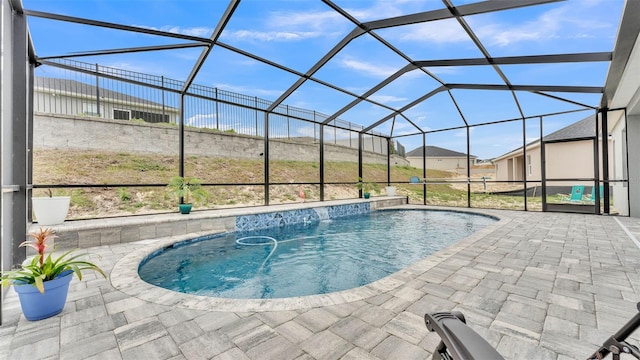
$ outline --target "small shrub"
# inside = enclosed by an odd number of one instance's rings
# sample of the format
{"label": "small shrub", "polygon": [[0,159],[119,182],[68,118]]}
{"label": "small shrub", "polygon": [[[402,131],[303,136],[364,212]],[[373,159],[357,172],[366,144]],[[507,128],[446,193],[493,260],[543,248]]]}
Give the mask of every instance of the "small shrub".
{"label": "small shrub", "polygon": [[126,202],[131,200],[131,194],[129,193],[127,188],[123,187],[122,187],[118,189],[118,197],[119,197],[121,201]]}

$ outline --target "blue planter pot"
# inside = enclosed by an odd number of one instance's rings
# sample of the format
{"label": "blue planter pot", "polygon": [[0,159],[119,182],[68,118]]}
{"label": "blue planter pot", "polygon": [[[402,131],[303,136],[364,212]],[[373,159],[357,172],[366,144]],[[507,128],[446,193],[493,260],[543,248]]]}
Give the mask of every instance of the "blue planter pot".
{"label": "blue planter pot", "polygon": [[190,203],[186,204],[179,204],[179,209],[181,214],[189,214],[192,208],[192,204]]}
{"label": "blue planter pot", "polygon": [[58,314],[62,311],[66,302],[70,282],[73,277],[73,272],[68,270],[55,279],[44,282],[45,293],[40,293],[34,285],[30,284],[22,284],[14,283],[14,289],[18,294],[23,313],[27,320],[33,321],[48,318]]}

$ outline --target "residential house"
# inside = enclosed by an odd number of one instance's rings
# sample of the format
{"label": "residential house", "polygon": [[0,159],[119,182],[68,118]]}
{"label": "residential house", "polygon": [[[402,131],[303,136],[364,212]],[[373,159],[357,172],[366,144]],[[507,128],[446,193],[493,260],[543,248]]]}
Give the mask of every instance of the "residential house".
{"label": "residential house", "polygon": [[427,169],[432,169],[453,171],[470,168],[468,167],[476,162],[477,156],[471,155],[467,159],[467,154],[435,146],[423,146],[425,147],[420,147],[406,153],[406,158],[411,166],[418,168],[423,168],[423,158],[426,153],[426,165]]}
{"label": "residential house", "polygon": [[[595,177],[594,165],[595,154],[594,145],[596,130],[595,114],[543,137],[545,148],[545,179],[591,179]],[[495,166],[495,181],[523,181],[525,175],[528,182],[542,182],[542,170],[541,143],[539,139],[526,145],[526,156],[522,147],[492,159]],[[550,186],[593,185],[593,181],[582,180],[584,181],[568,180],[566,182],[549,180],[546,185]],[[602,174],[602,165],[600,161],[599,174]],[[597,145],[600,146],[600,138]]]}
{"label": "residential house", "polygon": [[178,123],[179,109],[164,104],[161,98],[163,94],[155,94],[149,93],[144,95],[149,97],[160,96],[159,102],[120,92],[69,79],[42,77],[34,77],[34,112],[47,113],[60,113],[99,117],[108,119],[123,120],[141,119],[151,123]]}

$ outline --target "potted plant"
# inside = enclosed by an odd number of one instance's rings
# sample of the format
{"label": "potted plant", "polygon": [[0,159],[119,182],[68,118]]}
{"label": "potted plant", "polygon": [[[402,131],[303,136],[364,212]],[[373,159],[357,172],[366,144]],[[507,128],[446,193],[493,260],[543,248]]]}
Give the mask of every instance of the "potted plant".
{"label": "potted plant", "polygon": [[170,192],[180,199],[179,209],[181,214],[189,214],[193,205],[192,201],[198,201],[207,198],[209,194],[203,189],[200,179],[177,176],[172,178],[167,186],[170,190]]}
{"label": "potted plant", "polygon": [[378,188],[378,184],[374,182],[368,182],[364,181],[360,176],[357,185],[358,190],[362,190],[363,192],[363,196],[365,199],[369,199],[371,194],[372,190],[378,193],[379,189]]}
{"label": "potted plant", "polygon": [[30,233],[31,241],[26,241],[18,246],[23,247],[27,246],[35,249],[37,253],[31,260],[27,259],[22,265],[21,269],[5,272],[0,277],[3,286],[12,286],[18,295],[23,313],[28,320],[40,320],[56,315],[62,311],[66,302],[69,285],[74,273],[82,280],[82,270],[91,270],[97,272],[106,278],[106,274],[95,264],[81,259],[85,254],[72,255],[75,250],[70,250],[54,259],[51,254],[45,254],[46,242],[56,236],[54,230],[49,228],[40,228],[39,231]]}
{"label": "potted plant", "polygon": [[70,196],[53,196],[51,189],[47,189],[48,196],[44,197],[32,197],[32,204],[35,217],[39,225],[54,225],[63,223],[67,215],[70,203]]}
{"label": "potted plant", "polygon": [[390,185],[385,188],[387,196],[391,197],[396,195],[396,187]]}

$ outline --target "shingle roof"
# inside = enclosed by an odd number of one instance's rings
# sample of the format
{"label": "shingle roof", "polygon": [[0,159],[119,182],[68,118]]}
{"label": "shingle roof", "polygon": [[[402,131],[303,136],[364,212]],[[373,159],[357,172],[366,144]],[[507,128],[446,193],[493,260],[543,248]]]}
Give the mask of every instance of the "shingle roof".
{"label": "shingle roof", "polygon": [[[69,79],[42,77],[34,77],[34,88],[39,88],[50,89],[54,91],[61,91],[83,95],[95,96],[97,88],[93,85]],[[100,87],[99,89],[101,98],[111,99],[149,105],[162,106],[162,104],[134,96]],[[176,108],[170,107],[165,105],[165,109],[176,110]]]}
{"label": "shingle roof", "polygon": [[594,114],[586,118],[556,131],[544,137],[544,141],[551,141],[582,138],[593,137],[595,136],[595,114]]}
{"label": "shingle roof", "polygon": [[[458,152],[451,150],[435,146],[427,146],[423,147],[419,147],[406,153],[406,157],[422,157],[425,152],[427,157],[464,157],[468,156],[464,153]],[[469,156],[474,158],[477,156],[471,155]]]}
{"label": "shingle roof", "polygon": [[[595,114],[583,119],[575,123],[569,125],[543,137],[544,142],[574,139],[580,139],[592,137],[595,137]],[[522,146],[493,158],[493,160],[500,159],[507,155],[518,151],[522,151]],[[540,142],[539,140],[535,140],[527,144],[527,146],[537,145],[539,146]]]}

